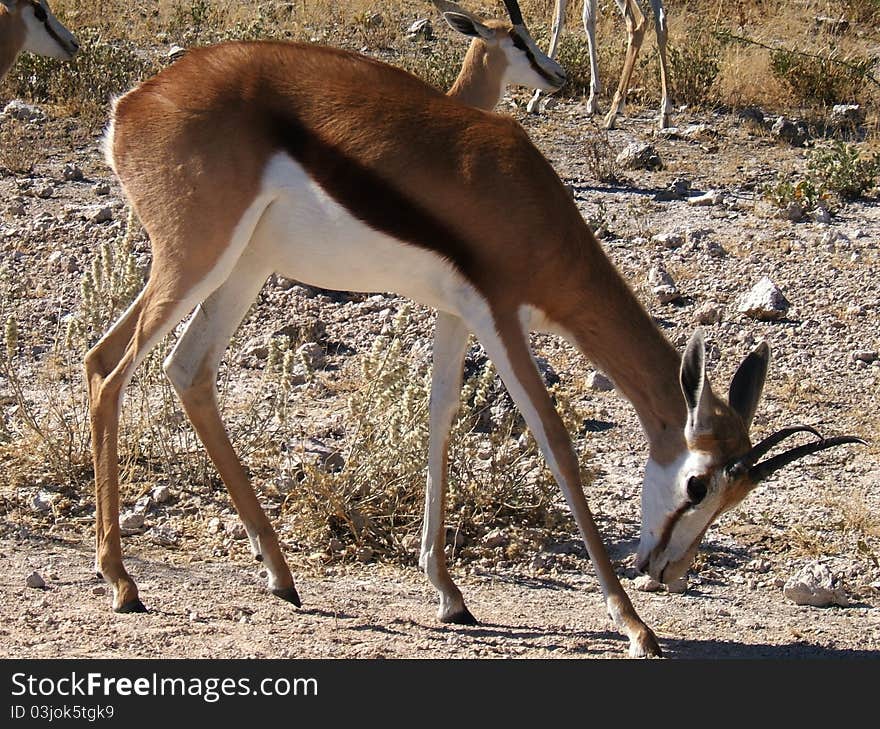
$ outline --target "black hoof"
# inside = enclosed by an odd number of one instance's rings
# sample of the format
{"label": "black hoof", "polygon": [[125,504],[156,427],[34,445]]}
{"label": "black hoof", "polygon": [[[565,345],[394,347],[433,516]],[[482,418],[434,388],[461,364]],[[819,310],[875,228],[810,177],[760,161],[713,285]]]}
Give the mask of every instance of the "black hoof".
{"label": "black hoof", "polygon": [[295,587],[292,586],[288,588],[273,589],[272,594],[284,600],[293,604],[298,608],[302,606],[301,600]]}
{"label": "black hoof", "polygon": [[96,570],[95,575],[96,579],[100,581],[103,581],[103,576],[101,572]]}
{"label": "black hoof", "polygon": [[120,613],[147,613],[148,611],[139,598],[135,598],[132,600],[125,603],[118,608],[115,608],[115,612]]}
{"label": "black hoof", "polygon": [[257,562],[263,562],[263,558],[262,554],[256,554],[254,557]]}
{"label": "black hoof", "polygon": [[441,623],[449,623],[463,625],[478,625],[479,623],[465,606],[462,610],[451,615],[441,618]]}

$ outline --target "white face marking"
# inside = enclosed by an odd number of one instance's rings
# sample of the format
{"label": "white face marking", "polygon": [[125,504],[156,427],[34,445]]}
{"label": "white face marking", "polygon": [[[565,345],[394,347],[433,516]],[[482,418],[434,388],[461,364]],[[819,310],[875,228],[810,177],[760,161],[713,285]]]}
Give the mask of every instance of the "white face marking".
{"label": "white face marking", "polygon": [[[72,33],[65,28],[48,8],[44,0],[41,0],[41,5],[46,14],[46,21],[41,21],[36,17],[34,9],[28,5],[23,7],[22,16],[26,29],[26,35],[23,50],[42,56],[68,60],[76,53],[78,45]],[[47,26],[51,29],[52,33],[47,30]]]}
{"label": "white face marking", "polygon": [[642,522],[641,537],[636,559],[638,565],[656,579],[662,577],[668,582],[682,576],[689,567],[699,539],[720,507],[723,491],[718,482],[720,477],[717,473],[708,478],[708,491],[700,503],[680,514],[664,545],[660,544],[669,520],[688,503],[687,482],[691,476],[706,476],[711,470],[712,461],[707,454],[686,452],[665,466],[649,460],[646,467],[642,493]]}
{"label": "white face marking", "polygon": [[520,31],[518,35],[528,48],[534,60],[550,77],[554,79],[555,83],[536,71],[526,53],[515,46],[513,41],[506,33],[498,43],[509,61],[502,80],[502,86],[513,85],[520,85],[541,90],[545,92],[557,91],[565,81],[566,73],[561,66],[542,52],[527,33]]}

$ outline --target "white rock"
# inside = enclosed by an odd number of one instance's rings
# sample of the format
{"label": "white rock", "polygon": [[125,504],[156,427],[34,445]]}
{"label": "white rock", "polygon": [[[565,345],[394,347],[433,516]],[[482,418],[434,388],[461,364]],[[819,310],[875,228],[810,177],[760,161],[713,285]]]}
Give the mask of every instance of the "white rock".
{"label": "white rock", "polygon": [[145,516],[144,513],[131,510],[120,515],[119,522],[123,534],[135,532],[143,528],[145,520]]}
{"label": "white rock", "polygon": [[25,103],[24,101],[18,99],[14,99],[5,106],[0,116],[11,118],[21,121],[36,121],[43,120],[45,116],[44,112],[39,107]]}
{"label": "white rock", "polygon": [[614,388],[614,384],[608,377],[601,373],[593,370],[587,377],[586,384],[591,390],[603,392],[604,391],[612,391]]}
{"label": "white rock", "polygon": [[508,543],[508,536],[500,529],[493,529],[482,538],[482,544],[488,548],[493,549],[504,546]]}
{"label": "white rock", "polygon": [[710,206],[719,204],[723,199],[723,195],[718,190],[711,190],[702,195],[691,197],[687,199],[687,204],[693,206]]}
{"label": "white rock", "polygon": [[673,249],[682,246],[685,241],[685,237],[681,233],[674,232],[670,233],[660,233],[652,236],[651,240],[655,243],[662,245],[667,248]]}
{"label": "white rock", "polygon": [[814,562],[805,566],[784,584],[783,593],[785,597],[799,605],[808,605],[818,607],[826,607],[832,605],[849,606],[849,600],[839,579],[834,576],[825,564]]}
{"label": "white rock", "polygon": [[32,508],[37,511],[46,512],[51,511],[54,498],[52,494],[44,490],[40,490],[33,498],[31,502]]}
{"label": "white rock", "polygon": [[717,305],[710,303],[705,303],[695,311],[695,318],[698,323],[706,325],[709,325],[717,323],[721,321],[722,315],[721,309]]}
{"label": "white rock", "polygon": [[83,212],[83,214],[88,221],[96,224],[106,222],[113,220],[113,211],[109,206],[101,205],[87,207]]}
{"label": "white rock", "polygon": [[173,496],[171,491],[167,485],[158,485],[152,489],[151,494],[154,501],[159,504],[165,504],[172,500]]}
{"label": "white rock", "polygon": [[764,321],[771,321],[783,318],[788,311],[790,305],[779,288],[765,275],[749,292],[742,297],[738,309],[742,313],[752,318]]}
{"label": "white rock", "polygon": [[230,537],[236,540],[242,540],[247,538],[247,532],[242,522],[237,519],[230,519],[224,525],[225,531]]}
{"label": "white rock", "polygon": [[652,145],[642,142],[633,142],[623,149],[616,157],[616,162],[625,168],[630,169],[642,169],[657,170],[662,168],[662,163],[655,149]]}
{"label": "white rock", "polygon": [[180,532],[167,523],[153,527],[148,533],[151,539],[156,543],[163,546],[175,546],[179,543],[181,536]]}
{"label": "white rock", "polygon": [[668,303],[676,300],[680,298],[680,293],[671,275],[663,267],[658,265],[651,268],[648,275],[648,282],[652,287],[652,291],[662,303]]}
{"label": "white rock", "polygon": [[426,18],[425,18],[414,21],[406,32],[407,37],[411,39],[419,38],[420,37],[426,40],[430,40],[433,36],[433,29],[431,21]]}
{"label": "white rock", "polygon": [[641,575],[634,580],[634,586],[637,591],[648,592],[656,592],[662,588],[662,583],[655,580],[649,575]]}

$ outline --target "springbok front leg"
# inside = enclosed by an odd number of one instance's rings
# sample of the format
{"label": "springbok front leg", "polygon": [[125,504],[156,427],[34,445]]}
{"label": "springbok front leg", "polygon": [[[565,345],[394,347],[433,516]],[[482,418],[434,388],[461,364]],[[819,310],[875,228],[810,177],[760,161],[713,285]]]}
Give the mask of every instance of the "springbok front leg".
{"label": "springbok front leg", "polygon": [[439,594],[440,601],[438,617],[441,622],[465,624],[473,624],[477,622],[465,605],[461,592],[448,573],[445,555],[445,502],[448,473],[448,444],[450,428],[459,407],[463,365],[470,332],[459,317],[441,311],[437,313],[433,347],[433,368],[429,412],[430,432],[428,474],[420,560],[420,565]]}
{"label": "springbok front leg", "polygon": [[617,628],[630,639],[629,653],[631,657],[659,656],[661,651],[655,635],[639,617],[616,575],[584,496],[577,459],[568,433],[545,387],[533,358],[526,333],[518,317],[495,315],[494,324],[484,317],[474,330],[489,356],[493,360],[508,391],[520,410],[563,493],[580,531],[603,592],[607,611]]}
{"label": "springbok front leg", "polygon": [[269,587],[273,594],[300,607],[301,603],[289,568],[280,549],[276,533],[260,504],[246,473],[232,445],[218,408],[216,385],[219,364],[230,339],[262,287],[272,269],[266,267],[267,256],[249,247],[241,257],[226,282],[201,304],[193,314],[182,336],[164,364],[165,371],[180,399],[187,415],[226,486],[237,512],[245,527],[254,558],[265,563],[269,576]]}
{"label": "springbok front leg", "polygon": [[613,129],[616,122],[616,116],[624,112],[625,102],[635,62],[643,41],[645,30],[646,20],[636,0],[615,0],[624,17],[627,31],[627,48],[623,70],[609,111],[605,118],[604,124],[606,129]]}

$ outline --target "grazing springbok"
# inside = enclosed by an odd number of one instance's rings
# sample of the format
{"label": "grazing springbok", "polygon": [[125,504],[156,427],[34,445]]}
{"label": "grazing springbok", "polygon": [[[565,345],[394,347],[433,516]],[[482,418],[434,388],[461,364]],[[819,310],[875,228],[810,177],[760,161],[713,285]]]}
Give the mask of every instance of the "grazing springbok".
{"label": "grazing springbok", "polygon": [[[625,101],[636,59],[645,34],[646,18],[637,0],[614,0],[624,17],[627,33],[627,47],[623,69],[611,106],[604,120],[605,128],[610,129],[614,127],[617,115],[624,113]],[[668,79],[666,47],[668,34],[666,16],[662,0],[650,0],[657,39],[660,64],[661,99],[660,106],[659,125],[661,129],[668,127],[671,108],[668,93]],[[587,101],[587,109],[590,114],[598,113],[598,95],[601,91],[598,67],[595,29],[597,13],[597,0],[584,0],[583,23],[587,36],[590,61],[590,94]],[[555,59],[561,33],[564,25],[567,0],[556,0],[548,56]],[[542,91],[538,89],[527,106],[529,112],[538,110]]]}
{"label": "grazing springbok", "polygon": [[566,82],[566,73],[560,65],[540,51],[525,26],[516,0],[505,0],[510,22],[495,20],[484,20],[462,8],[457,3],[440,0],[432,0],[450,26],[458,32],[473,39],[459,74],[448,95],[468,105],[488,111],[494,110],[508,85],[520,85],[530,88],[538,88],[545,92],[557,91]]}
{"label": "grazing springbok", "polygon": [[767,373],[768,349],[763,344],[745,360],[731,383],[729,403],[717,398],[706,379],[703,338],[696,333],[682,358],[660,331],[597,242],[563,183],[515,120],[469,107],[396,68],[354,53],[321,46],[274,42],[241,42],[196,49],[116,101],[105,141],[106,156],[151,240],[153,255],[149,279],[137,299],[85,357],[96,489],[96,567],[113,589],[113,608],[119,612],[144,612],[135,583],[124,567],[120,545],[117,442],[120,410],[126,385],[148,352],[189,313],[193,314],[164,366],[183,407],[223,480],[246,529],[254,556],[265,564],[272,593],[299,606],[300,599],[276,535],[231,444],[217,405],[216,376],[227,343],[269,275],[274,272],[318,287],[348,291],[395,292],[438,310],[434,342],[428,480],[421,562],[440,597],[439,620],[462,623],[474,621],[447,569],[443,552],[447,442],[459,401],[462,367],[470,331],[481,341],[536,439],[580,529],[614,623],[629,638],[631,656],[659,655],[658,640],[637,614],[615,574],[586,501],[571,440],[535,367],[527,334],[534,329],[562,334],[609,375],[636,409],[651,448],[645,476],[639,565],[667,583],[685,573],[706,529],[719,514],[739,502],[756,483],[795,458],[858,438],[820,439],[759,463],[771,446],[802,427],[784,430],[752,448],[747,432]]}
{"label": "grazing springbok", "polygon": [[58,21],[51,11],[46,0],[0,0],[0,81],[5,76],[22,50],[43,56],[68,60],[77,53],[79,46],[73,34]]}

